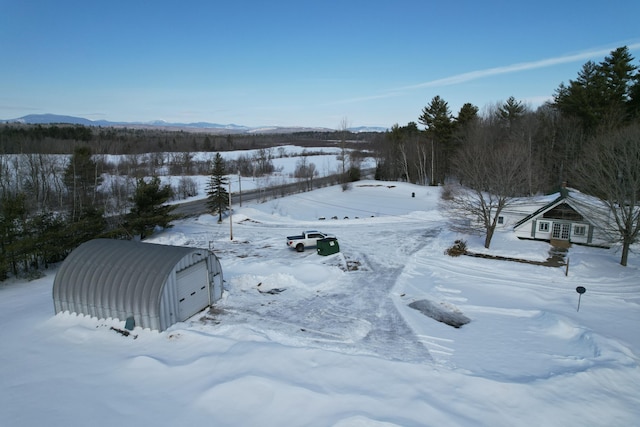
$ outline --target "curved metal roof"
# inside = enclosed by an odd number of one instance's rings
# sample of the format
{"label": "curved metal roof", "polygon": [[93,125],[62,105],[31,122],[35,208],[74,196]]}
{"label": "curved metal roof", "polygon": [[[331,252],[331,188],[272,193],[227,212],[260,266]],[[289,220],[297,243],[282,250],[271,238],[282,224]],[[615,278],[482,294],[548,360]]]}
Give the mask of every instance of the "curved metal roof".
{"label": "curved metal roof", "polygon": [[[181,260],[191,254],[198,255],[193,258],[201,259],[203,249],[162,245],[111,239],[95,239],[82,244],[65,259],[57,273],[53,285],[53,298],[56,313],[68,311],[104,318],[110,317],[123,319],[127,316],[134,315],[152,319],[151,323],[156,323],[160,315],[160,304],[166,282],[170,274]],[[145,327],[154,329],[154,325],[139,325]]]}

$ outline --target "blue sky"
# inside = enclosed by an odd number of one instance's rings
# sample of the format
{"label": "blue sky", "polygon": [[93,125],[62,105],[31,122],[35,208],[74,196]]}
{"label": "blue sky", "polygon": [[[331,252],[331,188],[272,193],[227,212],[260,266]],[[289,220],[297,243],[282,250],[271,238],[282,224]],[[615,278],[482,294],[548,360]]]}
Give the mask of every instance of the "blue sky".
{"label": "blue sky", "polygon": [[108,2],[72,1],[0,0],[0,118],[9,119],[29,114],[51,113],[80,116],[95,120],[235,123],[250,126],[320,126],[338,129],[345,120],[349,126],[389,126],[417,121],[422,109],[437,94],[447,101],[454,115],[466,101],[483,108],[513,97],[535,107],[552,95],[559,84],[575,78],[586,60],[600,61],[613,49],[627,45],[640,66],[640,1],[588,1],[408,1],[380,2],[340,0],[310,1],[173,1],[113,0]]}

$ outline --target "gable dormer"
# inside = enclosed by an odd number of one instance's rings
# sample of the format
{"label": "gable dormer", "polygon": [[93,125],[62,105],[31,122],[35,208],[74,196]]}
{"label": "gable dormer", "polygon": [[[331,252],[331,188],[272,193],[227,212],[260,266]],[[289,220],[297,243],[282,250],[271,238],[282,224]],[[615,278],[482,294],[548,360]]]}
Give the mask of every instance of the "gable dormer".
{"label": "gable dormer", "polygon": [[543,214],[543,218],[548,219],[554,219],[570,221],[577,221],[584,222],[584,217],[568,204],[564,202],[551,209],[547,211]]}

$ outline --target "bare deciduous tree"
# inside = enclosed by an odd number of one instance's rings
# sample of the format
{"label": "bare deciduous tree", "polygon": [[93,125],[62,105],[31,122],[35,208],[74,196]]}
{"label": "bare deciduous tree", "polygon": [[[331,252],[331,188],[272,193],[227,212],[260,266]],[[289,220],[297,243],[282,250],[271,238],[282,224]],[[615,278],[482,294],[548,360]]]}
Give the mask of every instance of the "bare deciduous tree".
{"label": "bare deciduous tree", "polygon": [[465,232],[485,234],[484,247],[489,248],[498,220],[504,208],[511,204],[515,198],[527,192],[528,186],[527,160],[528,154],[526,146],[522,144],[495,139],[495,127],[482,127],[474,136],[458,153],[453,160],[454,170],[460,184],[450,189],[450,199],[445,205],[449,212],[453,228]]}
{"label": "bare deciduous tree", "polygon": [[399,154],[400,152],[399,164],[402,174],[406,182],[411,182],[410,172],[409,171],[408,150],[408,146],[402,141],[398,146]]}
{"label": "bare deciduous tree", "polygon": [[417,183],[421,185],[428,185],[430,178],[432,182],[433,175],[428,172],[429,155],[431,151],[426,144],[427,143],[423,140],[418,137],[415,141],[416,156],[415,157],[415,165],[417,173]]}
{"label": "bare deciduous tree", "polygon": [[306,150],[303,150],[302,155],[296,164],[296,168],[294,172],[294,177],[303,179],[305,186],[304,190],[309,191],[313,189],[313,178],[318,175],[315,164],[308,161]]}
{"label": "bare deciduous tree", "polygon": [[599,197],[603,202],[610,214],[610,219],[600,221],[598,225],[622,245],[621,265],[626,266],[630,247],[638,238],[640,231],[640,125],[636,124],[619,130],[606,133],[592,139],[585,147],[583,159],[576,171],[577,183],[583,192]]}
{"label": "bare deciduous tree", "polygon": [[54,209],[62,205],[61,201],[63,196],[60,189],[63,185],[62,177],[63,173],[63,166],[59,161],[56,156],[47,154],[25,154],[20,156],[22,160],[23,171],[22,172],[23,180],[22,185],[29,196],[31,206],[34,211],[45,211]]}
{"label": "bare deciduous tree", "polygon": [[178,179],[177,188],[174,188],[173,191],[174,197],[179,200],[180,199],[186,199],[198,195],[198,189],[197,182],[193,178],[183,176]]}

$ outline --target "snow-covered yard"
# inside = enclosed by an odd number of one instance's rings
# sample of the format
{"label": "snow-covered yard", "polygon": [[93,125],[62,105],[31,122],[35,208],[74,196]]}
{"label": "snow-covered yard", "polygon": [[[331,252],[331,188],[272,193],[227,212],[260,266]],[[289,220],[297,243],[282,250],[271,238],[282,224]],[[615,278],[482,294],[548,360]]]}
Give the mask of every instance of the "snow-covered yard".
{"label": "snow-covered yard", "polygon": [[[182,221],[149,240],[156,243],[214,248],[221,261],[226,282],[224,296],[214,307],[162,333],[137,328],[126,338],[109,327],[123,328],[124,322],[63,314],[54,316],[51,291],[55,270],[33,282],[12,282],[0,285],[0,379],[0,424],[8,426],[71,425],[360,426],[623,426],[640,424],[640,257],[633,253],[627,268],[620,266],[617,251],[575,246],[569,250],[570,269],[559,268],[444,254],[457,238],[466,239],[471,250],[482,250],[482,238],[452,234],[438,208],[439,188],[363,180],[347,191],[335,186],[234,209],[231,241],[228,218],[221,225],[210,215]],[[285,246],[285,236],[315,228],[337,235],[342,252],[323,258],[310,249],[300,254]],[[509,230],[497,233],[489,253],[534,260],[546,259],[548,243],[517,240]],[[408,305],[420,301],[435,309],[466,316],[471,322],[457,329],[435,320]],[[577,312],[577,285],[587,288]]]}

